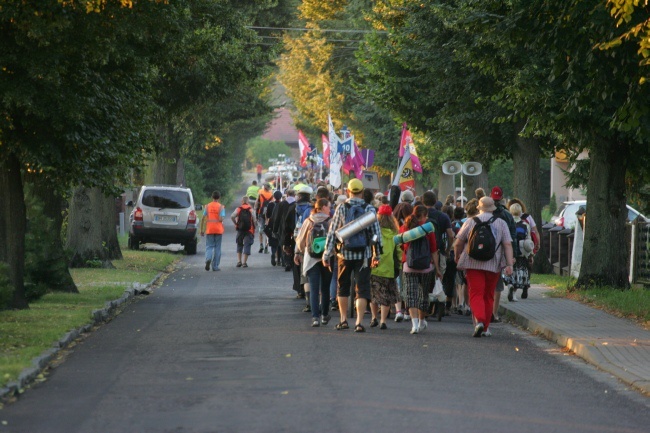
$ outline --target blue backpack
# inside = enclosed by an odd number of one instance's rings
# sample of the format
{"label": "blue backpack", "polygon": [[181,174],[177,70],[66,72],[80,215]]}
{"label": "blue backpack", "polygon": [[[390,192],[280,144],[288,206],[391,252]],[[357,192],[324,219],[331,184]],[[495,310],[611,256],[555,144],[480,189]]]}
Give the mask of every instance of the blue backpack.
{"label": "blue backpack", "polygon": [[[363,252],[369,244],[369,237],[368,230],[364,229],[343,241],[343,249],[352,252]],[[366,213],[366,205],[363,206],[359,205],[353,205],[347,202],[344,204],[346,212],[345,213],[345,225],[360,217]]]}

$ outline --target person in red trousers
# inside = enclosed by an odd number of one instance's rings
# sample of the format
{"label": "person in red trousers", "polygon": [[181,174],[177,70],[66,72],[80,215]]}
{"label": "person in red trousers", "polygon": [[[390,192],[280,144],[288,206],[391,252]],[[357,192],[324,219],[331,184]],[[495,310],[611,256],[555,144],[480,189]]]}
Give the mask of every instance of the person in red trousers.
{"label": "person in red trousers", "polygon": [[[511,275],[514,262],[512,240],[507,224],[501,218],[494,218],[492,213],[496,208],[493,199],[489,197],[484,197],[480,199],[478,208],[480,213],[477,217],[467,219],[456,236],[456,242],[454,246],[454,255],[458,269],[465,270],[470,300],[470,307],[474,317],[475,327],[473,337],[491,336],[489,328],[494,302],[495,289],[502,271],[506,275]],[[469,256],[466,246],[472,230],[477,223],[475,218],[483,222],[493,219],[490,224],[497,246],[494,257],[489,260],[483,261],[477,260]]]}

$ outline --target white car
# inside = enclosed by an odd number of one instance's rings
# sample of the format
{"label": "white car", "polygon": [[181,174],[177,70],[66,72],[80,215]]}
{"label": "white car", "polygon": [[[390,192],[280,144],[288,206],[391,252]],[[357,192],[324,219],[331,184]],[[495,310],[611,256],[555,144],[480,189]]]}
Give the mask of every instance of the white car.
{"label": "white car", "polygon": [[[586,211],[587,204],[586,200],[579,200],[575,201],[565,201],[561,207],[558,214],[553,221],[556,225],[565,228],[574,228],[577,221],[576,212],[582,207],[584,207]],[[626,204],[628,211],[627,221],[629,222],[633,221],[637,218],[640,218],[645,221],[649,221],[646,217],[638,211],[630,206]]]}

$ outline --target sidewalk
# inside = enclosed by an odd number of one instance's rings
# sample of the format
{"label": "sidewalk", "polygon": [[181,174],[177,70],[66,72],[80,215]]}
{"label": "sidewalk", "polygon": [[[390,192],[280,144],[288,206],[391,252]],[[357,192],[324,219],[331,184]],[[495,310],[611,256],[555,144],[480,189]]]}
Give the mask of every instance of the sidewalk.
{"label": "sidewalk", "polygon": [[543,286],[533,286],[529,291],[528,299],[509,303],[506,296],[507,291],[503,292],[500,308],[501,315],[532,332],[540,334],[561,346],[569,349],[581,358],[647,394],[650,394],[650,332],[628,320],[619,318],[577,302],[560,298],[551,298],[545,293],[551,290]]}

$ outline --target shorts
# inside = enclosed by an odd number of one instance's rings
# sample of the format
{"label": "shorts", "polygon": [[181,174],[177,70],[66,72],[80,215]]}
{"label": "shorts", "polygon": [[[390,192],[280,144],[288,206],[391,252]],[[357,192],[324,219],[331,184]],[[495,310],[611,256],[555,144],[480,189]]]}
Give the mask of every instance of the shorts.
{"label": "shorts", "polygon": [[366,259],[356,260],[345,260],[338,257],[338,273],[337,280],[339,287],[337,292],[337,296],[342,297],[350,297],[351,289],[354,279],[355,285],[355,291],[356,295],[355,299],[371,299],[370,279],[371,273],[371,269],[368,265]]}
{"label": "shorts", "polygon": [[500,273],[499,279],[498,279],[495,291],[498,292],[503,292],[504,290],[504,283],[502,275]]}
{"label": "shorts", "polygon": [[264,233],[265,227],[266,227],[265,220],[264,218],[258,215],[257,218],[257,226],[260,234]]}
{"label": "shorts", "polygon": [[245,255],[251,255],[251,247],[254,242],[254,235],[249,232],[237,232],[236,242],[237,244],[237,253],[239,254],[243,253]]}

